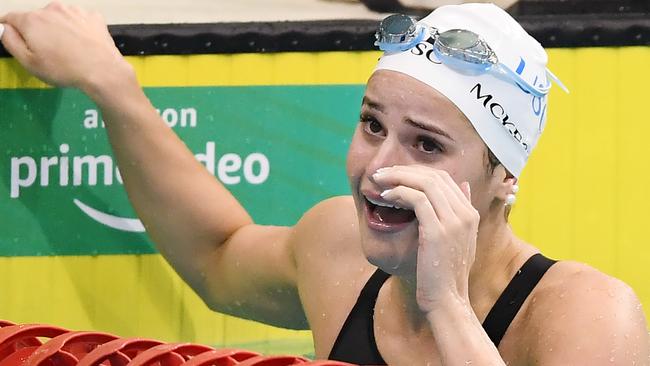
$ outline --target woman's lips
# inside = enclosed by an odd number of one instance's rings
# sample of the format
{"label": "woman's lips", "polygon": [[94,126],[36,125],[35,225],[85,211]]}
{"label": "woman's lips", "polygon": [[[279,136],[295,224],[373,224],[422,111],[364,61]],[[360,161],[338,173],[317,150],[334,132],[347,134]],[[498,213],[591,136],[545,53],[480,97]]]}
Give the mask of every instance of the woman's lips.
{"label": "woman's lips", "polygon": [[391,204],[383,200],[377,195],[367,194],[369,195],[363,195],[364,199],[364,209],[366,218],[368,225],[371,229],[383,232],[397,232],[405,228],[415,219],[414,211],[405,209],[393,207],[389,207]]}

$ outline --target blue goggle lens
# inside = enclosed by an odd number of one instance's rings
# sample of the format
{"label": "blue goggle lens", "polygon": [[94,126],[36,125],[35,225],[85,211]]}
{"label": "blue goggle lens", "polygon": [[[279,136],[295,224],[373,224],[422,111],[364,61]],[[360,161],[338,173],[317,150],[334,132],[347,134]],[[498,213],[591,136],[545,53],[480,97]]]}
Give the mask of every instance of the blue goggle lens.
{"label": "blue goggle lens", "polygon": [[[385,52],[395,52],[409,50],[430,36],[428,42],[432,44],[437,57],[445,64],[467,74],[478,74],[493,69],[508,76],[525,91],[539,97],[546,95],[550,88],[550,84],[537,86],[530,84],[518,74],[499,62],[494,52],[485,41],[481,39],[479,35],[469,30],[459,29],[453,29],[440,33],[434,28],[429,29],[423,26],[419,26],[411,17],[401,14],[395,14],[389,16],[382,21],[375,35],[376,39],[375,45]],[[563,85],[559,83],[565,90]]]}

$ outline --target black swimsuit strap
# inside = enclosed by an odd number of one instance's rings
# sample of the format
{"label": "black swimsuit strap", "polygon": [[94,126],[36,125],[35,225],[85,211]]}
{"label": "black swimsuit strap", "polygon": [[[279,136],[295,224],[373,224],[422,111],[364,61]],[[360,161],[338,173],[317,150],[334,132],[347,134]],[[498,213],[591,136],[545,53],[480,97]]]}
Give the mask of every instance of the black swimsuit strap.
{"label": "black swimsuit strap", "polygon": [[497,347],[506,331],[528,296],[546,272],[556,261],[549,259],[538,253],[529,258],[522,266],[507,286],[490,311],[483,323],[483,327],[492,341]]}
{"label": "black swimsuit strap", "polygon": [[362,290],[356,303],[347,318],[333,346],[328,359],[348,362],[363,365],[386,365],[377,348],[374,336],[374,309],[378,294],[383,284],[391,276],[378,268],[368,281]]}

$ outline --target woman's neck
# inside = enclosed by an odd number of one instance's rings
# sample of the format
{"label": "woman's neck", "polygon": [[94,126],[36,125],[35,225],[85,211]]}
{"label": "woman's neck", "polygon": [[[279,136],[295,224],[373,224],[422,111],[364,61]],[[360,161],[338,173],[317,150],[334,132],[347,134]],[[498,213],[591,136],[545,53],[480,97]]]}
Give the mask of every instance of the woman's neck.
{"label": "woman's neck", "polygon": [[[482,222],[479,226],[475,260],[468,278],[469,300],[478,318],[482,321],[507,284],[526,258],[535,252],[534,248],[524,243],[516,237],[507,223]],[[394,303],[400,303],[407,316],[412,329],[416,331],[426,325],[427,320],[424,313],[420,311],[416,298],[416,287],[415,274],[394,276],[390,280],[394,285],[390,286],[390,291],[395,291],[390,298],[401,300]]]}

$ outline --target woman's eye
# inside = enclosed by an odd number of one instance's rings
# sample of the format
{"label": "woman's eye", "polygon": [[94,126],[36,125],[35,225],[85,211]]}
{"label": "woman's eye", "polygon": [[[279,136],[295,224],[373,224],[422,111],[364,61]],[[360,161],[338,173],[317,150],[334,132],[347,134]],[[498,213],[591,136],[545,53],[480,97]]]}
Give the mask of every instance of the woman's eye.
{"label": "woman's eye", "polygon": [[434,140],[427,138],[420,138],[418,142],[417,143],[417,148],[421,151],[425,153],[429,153],[442,152],[442,149],[440,145]]}
{"label": "woman's eye", "polygon": [[382,127],[379,123],[379,122],[373,120],[373,121],[368,122],[368,129],[373,133],[379,133],[382,131]]}
{"label": "woman's eye", "polygon": [[375,119],[371,117],[363,116],[362,116],[360,120],[364,125],[363,127],[366,132],[373,135],[381,134],[383,130],[383,126]]}

